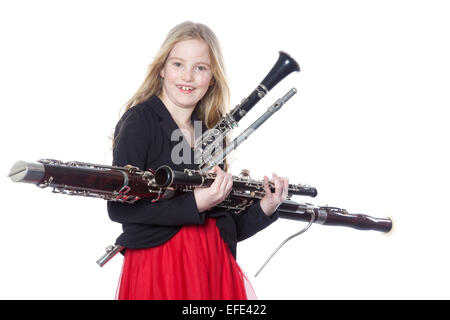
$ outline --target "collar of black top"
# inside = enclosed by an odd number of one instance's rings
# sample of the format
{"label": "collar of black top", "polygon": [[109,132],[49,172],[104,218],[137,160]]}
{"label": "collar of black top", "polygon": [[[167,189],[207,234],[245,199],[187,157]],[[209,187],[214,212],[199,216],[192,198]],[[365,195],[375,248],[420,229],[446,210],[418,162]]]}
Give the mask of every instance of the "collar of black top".
{"label": "collar of black top", "polygon": [[[178,129],[178,126],[168,110],[161,99],[155,95],[150,98],[146,103],[149,106],[154,110],[161,120],[161,125],[170,138],[174,130]],[[192,121],[200,121],[200,120],[195,109],[191,117]],[[208,129],[202,121],[202,132],[204,132]]]}

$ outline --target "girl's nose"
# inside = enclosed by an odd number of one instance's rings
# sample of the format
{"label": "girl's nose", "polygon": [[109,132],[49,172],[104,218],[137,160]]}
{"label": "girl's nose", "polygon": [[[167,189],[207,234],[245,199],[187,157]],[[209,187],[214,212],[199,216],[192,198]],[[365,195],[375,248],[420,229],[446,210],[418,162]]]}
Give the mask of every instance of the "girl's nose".
{"label": "girl's nose", "polygon": [[182,75],[182,80],[185,81],[193,81],[193,70],[189,68],[185,68]]}

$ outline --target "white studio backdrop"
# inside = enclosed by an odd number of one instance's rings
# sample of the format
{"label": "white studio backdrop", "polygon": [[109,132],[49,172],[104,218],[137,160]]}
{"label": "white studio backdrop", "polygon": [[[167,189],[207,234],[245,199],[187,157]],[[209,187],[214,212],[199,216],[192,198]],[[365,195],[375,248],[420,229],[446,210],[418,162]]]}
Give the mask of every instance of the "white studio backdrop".
{"label": "white studio backdrop", "polygon": [[120,108],[139,86],[152,59],[170,28],[185,20],[205,23],[215,31],[221,41],[232,92],[232,106],[236,105],[256,87],[277,60],[279,49],[288,52],[299,62],[302,71],[289,76],[271,91],[242,121],[235,133],[241,132],[293,86],[299,93],[233,153],[231,172],[237,174],[246,167],[257,180],[273,172],[289,178],[291,183],[309,183],[318,189],[319,194],[315,199],[294,198],[320,205],[330,205],[377,217],[393,216],[396,230],[389,237],[373,231],[360,231],[349,228],[314,225],[304,234],[287,243],[255,279],[254,274],[282,240],[304,227],[305,223],[280,220],[238,246],[237,260],[250,279],[260,299],[450,299],[449,255],[448,251],[450,216],[448,206],[449,156],[448,139],[449,135],[450,79],[449,7],[445,1],[245,1],[238,2],[186,1],[155,2],[148,1],[1,1],[0,8],[1,71],[0,76],[2,116],[1,137],[1,226],[0,299],[114,299],[123,257],[117,256],[101,269],[94,262],[121,232],[121,227],[108,219],[104,200],[52,194],[50,189],[39,190],[36,186],[11,182],[6,176],[12,164],[19,160],[32,162],[42,158],[108,164],[112,161],[110,136],[119,116]]}

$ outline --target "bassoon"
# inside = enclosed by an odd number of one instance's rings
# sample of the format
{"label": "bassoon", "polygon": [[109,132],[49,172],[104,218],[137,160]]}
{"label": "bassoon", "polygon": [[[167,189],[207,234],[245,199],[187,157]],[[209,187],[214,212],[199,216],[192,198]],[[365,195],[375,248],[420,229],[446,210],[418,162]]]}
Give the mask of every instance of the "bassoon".
{"label": "bassoon", "polygon": [[[112,201],[123,202],[131,204],[139,200],[162,201],[181,193],[193,191],[195,186],[201,185],[195,182],[189,183],[185,181],[181,183],[176,182],[164,187],[158,184],[155,175],[161,170],[172,172],[177,172],[166,166],[159,168],[155,171],[145,170],[130,166],[122,167],[72,161],[66,162],[50,159],[42,159],[35,162],[18,161],[12,167],[8,176],[12,181],[33,184],[41,188],[52,188],[55,193],[88,197],[94,197]],[[361,214],[351,214],[341,208],[325,206],[315,206],[311,204],[291,201],[292,195],[300,195],[314,197],[318,194],[314,187],[300,184],[289,184],[288,199],[282,202],[277,210],[281,218],[302,221],[309,221],[312,214],[316,215],[313,222],[324,225],[350,227],[362,230],[373,230],[383,232],[389,232],[393,226],[390,218],[376,218]],[[233,187],[227,198],[217,206],[225,209],[233,213],[238,214],[265,196],[264,181],[251,179],[247,169],[238,176],[233,176]],[[208,176],[207,186],[214,181],[214,176]],[[269,184],[273,189],[273,183]]]}
{"label": "bassoon", "polygon": [[[210,174],[202,174],[198,172],[176,172],[166,165],[155,170],[144,170],[131,166],[122,167],[96,164],[75,161],[67,162],[50,159],[42,159],[35,162],[18,161],[12,167],[8,176],[12,181],[33,184],[41,188],[52,188],[54,193],[88,197],[94,197],[110,201],[122,202],[132,204],[137,201],[163,201],[181,193],[194,191],[195,186],[211,184],[214,180],[214,176]],[[308,203],[296,202],[291,199],[293,195],[300,195],[313,197],[317,196],[317,190],[313,187],[300,184],[289,184],[288,199],[282,202],[277,210],[280,218],[301,221],[310,221],[308,227],[313,223],[325,225],[349,227],[361,230],[373,230],[383,232],[390,232],[393,226],[391,218],[376,218],[362,214],[350,214],[344,209],[327,206],[316,206]],[[264,181],[251,179],[248,170],[243,170],[239,176],[233,176],[233,186],[231,192],[223,202],[217,205],[233,214],[239,214],[265,196]],[[124,248],[119,245],[106,247],[106,252],[97,262],[101,267]],[[163,172],[165,177],[170,174],[174,174],[174,179],[170,179],[171,183],[163,187],[165,181],[154,178]],[[184,176],[197,176],[189,181],[176,179],[180,174]],[[273,189],[273,183],[269,182],[269,187]]]}

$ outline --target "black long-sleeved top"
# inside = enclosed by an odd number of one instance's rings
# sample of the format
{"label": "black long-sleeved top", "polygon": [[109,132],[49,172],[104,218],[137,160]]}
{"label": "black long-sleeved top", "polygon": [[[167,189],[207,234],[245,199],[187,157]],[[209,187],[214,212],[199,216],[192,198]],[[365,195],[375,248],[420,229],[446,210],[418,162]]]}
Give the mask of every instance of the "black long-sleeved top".
{"label": "black long-sleeved top", "polygon": [[[274,222],[278,217],[276,212],[268,218],[260,207],[259,202],[237,215],[230,213],[223,209],[214,208],[200,214],[192,191],[167,200],[153,203],[143,200],[130,204],[108,201],[107,206],[108,213],[111,220],[122,224],[123,233],[117,238],[116,243],[127,248],[142,248],[158,246],[164,243],[177,233],[183,225],[192,224],[203,224],[206,215],[216,218],[216,224],[222,237],[229,247],[232,254],[236,258],[236,242],[246,239]],[[188,146],[186,141],[171,141],[172,132],[178,128],[171,115],[161,100],[154,95],[147,101],[131,108],[125,112],[117,124],[114,135],[115,139],[115,145],[113,149],[113,165],[118,166],[132,165],[144,170],[157,168],[162,165],[168,165],[176,170],[191,169],[197,169],[197,165],[193,164],[193,150]],[[176,164],[171,161],[172,148],[179,143],[186,143],[184,150],[191,150],[189,163]],[[192,121],[199,119],[193,111]],[[203,125],[203,131],[207,128]]]}

